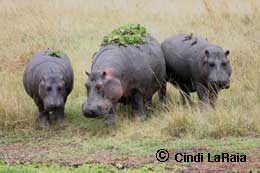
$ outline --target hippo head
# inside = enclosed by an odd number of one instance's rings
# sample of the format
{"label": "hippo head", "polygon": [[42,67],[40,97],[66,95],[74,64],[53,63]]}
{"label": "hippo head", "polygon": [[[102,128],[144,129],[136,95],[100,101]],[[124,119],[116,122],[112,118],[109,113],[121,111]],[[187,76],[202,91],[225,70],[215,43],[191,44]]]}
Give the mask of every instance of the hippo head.
{"label": "hippo head", "polygon": [[90,74],[86,73],[90,76],[89,77],[85,85],[87,90],[87,99],[83,105],[82,106],[82,110],[85,116],[94,118],[97,117],[102,117],[103,115],[111,113],[113,110],[114,105],[116,105],[118,101],[121,97],[123,95],[123,91],[121,83],[119,79],[115,76],[115,72],[114,69],[109,68],[99,72],[93,72]]}
{"label": "hippo head", "polygon": [[205,72],[205,76],[206,80],[210,85],[219,89],[226,89],[230,87],[231,66],[228,58],[227,58],[230,52],[228,50],[224,52],[222,48],[216,47],[209,47],[204,50],[205,57],[204,55],[203,70]]}
{"label": "hippo head", "polygon": [[52,74],[46,74],[48,75],[43,75],[39,85],[39,95],[42,100],[43,100],[44,108],[46,111],[50,111],[61,108],[64,108],[65,100],[65,83],[63,77],[64,76]]}

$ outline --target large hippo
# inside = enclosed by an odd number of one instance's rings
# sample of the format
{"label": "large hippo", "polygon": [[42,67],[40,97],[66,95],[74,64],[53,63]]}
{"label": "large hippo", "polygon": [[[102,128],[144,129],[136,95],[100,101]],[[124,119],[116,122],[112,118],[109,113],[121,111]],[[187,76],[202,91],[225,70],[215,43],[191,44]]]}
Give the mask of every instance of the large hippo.
{"label": "large hippo", "polygon": [[50,50],[47,50],[34,54],[32,58],[28,64],[24,73],[23,80],[24,87],[28,95],[33,99],[39,110],[39,115],[38,120],[40,127],[45,126],[49,126],[49,114],[51,111],[55,115],[55,119],[57,123],[61,123],[64,118],[64,109],[66,101],[68,96],[72,90],[73,86],[73,79],[74,79],[72,67],[69,59],[67,55],[63,52]]}
{"label": "large hippo", "polygon": [[116,108],[119,101],[125,104],[130,104],[135,112],[139,115],[141,120],[146,120],[146,115],[144,110],[144,106],[146,102],[150,103],[155,92],[159,90],[164,82],[166,74],[164,57],[160,45],[157,40],[146,34],[145,38],[146,42],[138,47],[128,44],[126,47],[115,44],[108,44],[101,47],[99,51],[95,54],[90,74],[86,83],[87,93],[87,99],[83,105],[83,112],[86,117],[106,117],[105,123],[109,126],[114,124]]}
{"label": "large hippo", "polygon": [[[166,64],[167,81],[171,83],[181,90],[182,99],[184,103],[188,100],[191,104],[190,96],[190,92],[197,92],[199,98],[202,106],[210,103],[213,107],[219,91],[223,89],[229,88],[230,85],[231,67],[229,59],[228,60],[229,50],[225,51],[220,47],[209,42],[205,39],[192,35],[194,34],[189,35],[185,34],[180,34],[171,37],[165,40],[162,44],[162,49],[164,53]],[[166,89],[165,87],[161,93],[165,96]]]}

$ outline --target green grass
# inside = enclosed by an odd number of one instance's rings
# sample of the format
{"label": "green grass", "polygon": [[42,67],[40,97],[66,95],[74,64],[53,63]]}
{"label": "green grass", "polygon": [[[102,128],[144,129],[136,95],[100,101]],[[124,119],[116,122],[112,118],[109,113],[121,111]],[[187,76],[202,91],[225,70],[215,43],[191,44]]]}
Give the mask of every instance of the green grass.
{"label": "green grass", "polygon": [[[20,153],[27,153],[29,158],[33,158],[40,162],[46,162],[50,160],[56,161],[61,160],[65,161],[64,157],[73,163],[73,158],[82,157],[91,154],[99,154],[103,155],[110,154],[115,158],[121,158],[121,156],[128,157],[128,156],[145,157],[150,157],[155,154],[158,149],[164,148],[172,152],[181,151],[185,151],[187,152],[197,148],[202,148],[208,152],[222,152],[224,151],[234,153],[241,152],[251,154],[255,157],[260,156],[259,153],[254,153],[255,150],[260,147],[260,139],[258,138],[247,137],[215,139],[210,138],[202,139],[186,138],[180,139],[176,138],[154,137],[145,136],[141,134],[133,134],[126,137],[120,135],[115,136],[114,132],[108,132],[105,136],[104,134],[89,138],[86,129],[81,129],[81,131],[77,129],[69,129],[61,130],[62,129],[54,131],[45,131],[26,133],[17,132],[5,134],[2,134],[0,146],[9,146],[13,144],[17,144],[22,145],[21,150],[24,151]],[[43,151],[38,151],[38,148],[45,148],[48,152]],[[9,151],[10,153],[14,153],[18,150],[14,149]],[[58,153],[59,149],[61,149],[63,153]],[[39,152],[35,156],[34,151]],[[45,157],[41,157],[43,153]],[[33,157],[30,157],[31,153]]]}
{"label": "green grass", "polygon": [[147,165],[141,168],[135,169],[126,169],[120,170],[115,167],[115,166],[103,164],[85,164],[77,168],[69,167],[63,167],[55,166],[51,165],[47,166],[36,164],[34,165],[20,165],[12,166],[4,165],[0,165],[0,173],[47,173],[45,172],[52,173],[91,173],[95,172],[100,173],[119,173],[117,172],[124,173],[136,173],[157,172],[165,172],[163,166],[161,165]]}
{"label": "green grass", "polygon": [[[252,0],[208,1],[204,0],[188,1],[168,1],[135,0],[129,1],[101,0],[51,1],[12,0],[14,1],[0,1],[0,32],[0,49],[0,160],[8,161],[8,157],[13,158],[19,163],[22,159],[28,159],[33,162],[42,162],[50,164],[71,163],[77,162],[80,157],[80,163],[96,159],[109,168],[114,169],[110,162],[124,161],[128,158],[139,158],[145,162],[137,167],[139,172],[146,164],[145,159],[154,157],[155,152],[161,148],[165,148],[172,152],[179,151],[195,152],[198,148],[206,152],[218,153],[223,151],[248,153],[253,159],[246,170],[252,169],[257,170],[257,165],[251,165],[254,160],[259,161],[260,107],[260,81],[257,77],[260,72],[260,49],[259,45],[260,25],[260,1]],[[87,119],[82,115],[81,106],[86,99],[86,89],[84,85],[87,79],[85,71],[89,71],[92,61],[92,56],[100,47],[100,43],[104,41],[104,35],[109,35],[105,39],[106,43],[119,43],[123,45],[127,43],[141,43],[141,36],[148,31],[153,37],[157,38],[160,42],[171,35],[181,33],[193,33],[207,39],[211,42],[231,51],[230,58],[233,70],[230,89],[221,91],[217,103],[215,110],[210,109],[201,113],[199,109],[196,93],[191,95],[195,104],[191,107],[181,105],[179,92],[169,84],[167,88],[167,99],[165,104],[159,104],[157,95],[153,98],[154,104],[148,110],[148,120],[142,123],[137,119],[132,117],[129,107],[120,106],[115,126],[109,129],[105,126],[102,119]],[[38,113],[35,105],[30,97],[25,93],[22,83],[22,78],[25,66],[33,54],[47,48],[64,51],[70,58],[74,71],[75,77],[73,90],[67,101],[65,112],[66,126],[62,128],[52,125],[49,130],[39,131],[35,129],[35,121]],[[140,24],[142,25],[126,25],[136,28],[138,34],[131,34],[126,27],[119,38],[113,36],[119,34],[113,30],[127,23]],[[19,170],[18,165],[10,167],[4,164],[3,173],[7,169]],[[104,163],[109,157],[113,159],[108,163]],[[23,169],[35,169],[29,165]],[[93,169],[98,169],[99,165],[93,165]],[[82,166],[90,169],[91,165]],[[40,168],[35,170],[44,172]],[[134,163],[133,159],[128,163]]]}
{"label": "green grass", "polygon": [[[17,159],[16,162],[11,163],[15,165],[8,165],[4,163],[0,164],[0,172],[35,172],[39,173],[47,171],[50,172],[106,172],[167,172],[167,170],[187,170],[192,164],[184,163],[178,164],[172,161],[169,161],[164,164],[148,164],[150,161],[154,162],[156,161],[155,154],[157,150],[162,148],[167,149],[170,153],[172,155],[177,152],[183,152],[193,154],[199,152],[217,154],[224,152],[233,153],[241,153],[246,154],[248,158],[256,162],[260,157],[259,153],[255,153],[259,151],[260,141],[258,138],[228,138],[219,140],[215,139],[203,139],[199,140],[191,139],[158,139],[146,137],[134,136],[127,139],[124,139],[120,137],[109,137],[101,136],[97,138],[91,138],[91,141],[85,137],[70,134],[62,135],[61,132],[50,132],[49,136],[45,136],[48,133],[22,134],[17,133],[2,139],[6,141],[5,145],[18,144],[22,144],[23,146],[21,154],[34,159],[25,161]],[[96,164],[92,161],[78,162],[74,159],[81,157],[88,156],[92,155],[97,158],[105,156],[113,158],[110,163]],[[127,165],[132,163],[127,160],[132,157],[136,158],[136,166],[132,167],[125,167]],[[17,154],[17,150],[11,149],[8,155]],[[250,168],[250,165],[247,170],[252,169],[258,170],[253,164]],[[39,148],[48,148],[48,152],[41,151]],[[150,158],[149,162],[142,162],[146,158]],[[11,138],[18,140],[7,141]],[[28,140],[19,141],[20,138]],[[123,165],[120,167],[120,168],[116,165]],[[125,168],[121,171],[121,167]],[[37,152],[37,154],[31,154]],[[102,159],[98,160],[102,162]]]}

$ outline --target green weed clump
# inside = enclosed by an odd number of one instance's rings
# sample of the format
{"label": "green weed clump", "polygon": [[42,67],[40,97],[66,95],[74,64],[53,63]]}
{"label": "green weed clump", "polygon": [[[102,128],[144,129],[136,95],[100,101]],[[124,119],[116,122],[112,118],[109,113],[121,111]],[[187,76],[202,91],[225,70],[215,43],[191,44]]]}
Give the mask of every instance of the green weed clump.
{"label": "green weed clump", "polygon": [[54,51],[49,52],[51,53],[47,52],[48,57],[49,56],[56,57],[56,58],[60,58],[61,56],[61,51],[57,50],[52,50]]}
{"label": "green weed clump", "polygon": [[114,30],[106,36],[104,36],[103,40],[102,45],[111,44],[118,44],[121,46],[125,46],[128,44],[132,44],[136,46],[138,46],[141,44],[145,43],[145,41],[144,37],[147,32],[147,29],[139,24],[126,24],[128,25],[124,25]]}

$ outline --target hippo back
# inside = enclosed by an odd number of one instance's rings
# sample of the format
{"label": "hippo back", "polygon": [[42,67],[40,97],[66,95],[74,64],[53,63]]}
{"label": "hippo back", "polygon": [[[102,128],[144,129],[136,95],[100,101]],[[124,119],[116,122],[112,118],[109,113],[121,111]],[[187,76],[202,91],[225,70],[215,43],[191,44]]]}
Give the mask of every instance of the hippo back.
{"label": "hippo back", "polygon": [[[202,50],[211,44],[205,39],[195,36],[190,36],[186,34],[179,34],[166,39],[162,44],[162,48],[164,53],[166,57],[169,56],[173,55],[180,58],[188,59],[196,57],[200,54],[200,50]],[[189,37],[191,38],[186,38]]]}
{"label": "hippo back", "polygon": [[142,44],[138,47],[133,45],[127,45],[126,47],[120,46],[114,44],[110,44],[103,46],[96,54],[92,66],[92,71],[101,71],[105,68],[109,67],[114,68],[119,72],[121,80],[124,81],[123,86],[125,90],[131,90],[135,89],[142,93],[148,97],[158,90],[162,81],[165,80],[166,71],[165,68],[165,62],[163,54],[160,45],[157,40],[148,35],[145,37],[146,43]]}

